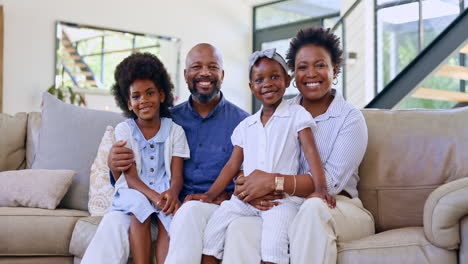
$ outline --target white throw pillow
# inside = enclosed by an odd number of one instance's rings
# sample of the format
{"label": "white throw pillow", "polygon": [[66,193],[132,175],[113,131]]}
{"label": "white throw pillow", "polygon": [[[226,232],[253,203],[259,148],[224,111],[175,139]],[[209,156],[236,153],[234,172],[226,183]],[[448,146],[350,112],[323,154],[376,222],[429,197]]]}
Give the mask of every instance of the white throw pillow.
{"label": "white throw pillow", "polygon": [[55,209],[64,196],[71,184],[76,172],[71,170],[36,170],[28,169],[26,170],[20,170],[0,172],[0,182],[2,183],[0,186],[0,207],[4,206],[7,207],[26,207],[50,209]]}

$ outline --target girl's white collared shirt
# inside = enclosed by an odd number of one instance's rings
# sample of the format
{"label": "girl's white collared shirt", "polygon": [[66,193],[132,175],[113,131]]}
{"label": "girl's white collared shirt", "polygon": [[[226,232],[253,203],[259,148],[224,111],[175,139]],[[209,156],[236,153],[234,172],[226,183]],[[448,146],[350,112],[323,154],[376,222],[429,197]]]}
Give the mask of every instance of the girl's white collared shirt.
{"label": "girl's white collared shirt", "polygon": [[292,174],[296,174],[299,167],[299,155],[301,151],[300,144],[298,137],[298,132],[306,128],[310,128],[314,131],[316,126],[313,118],[302,106],[289,104],[283,100],[279,105],[264,127],[261,121],[261,115],[262,109],[253,115],[248,117],[239,124],[234,131],[231,139],[233,145],[243,148],[244,157],[243,166],[244,174],[248,175],[257,169],[271,173]]}

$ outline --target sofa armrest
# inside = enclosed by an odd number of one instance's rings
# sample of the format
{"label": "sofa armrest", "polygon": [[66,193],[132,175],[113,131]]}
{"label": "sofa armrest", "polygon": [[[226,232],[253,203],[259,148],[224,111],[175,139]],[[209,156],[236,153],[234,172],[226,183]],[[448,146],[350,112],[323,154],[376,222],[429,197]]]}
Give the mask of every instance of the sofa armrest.
{"label": "sofa armrest", "polygon": [[462,178],[443,185],[434,190],[429,196],[425,203],[424,210],[424,231],[427,238],[431,243],[441,248],[450,249],[458,249],[460,242],[460,220],[466,215],[468,215],[468,178]]}

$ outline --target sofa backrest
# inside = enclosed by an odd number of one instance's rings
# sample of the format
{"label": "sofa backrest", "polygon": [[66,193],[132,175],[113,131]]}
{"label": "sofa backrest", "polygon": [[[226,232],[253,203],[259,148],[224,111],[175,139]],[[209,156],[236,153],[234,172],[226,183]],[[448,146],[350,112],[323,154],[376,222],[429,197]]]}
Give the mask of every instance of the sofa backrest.
{"label": "sofa backrest", "polygon": [[37,148],[39,132],[41,124],[41,112],[32,112],[30,113],[18,113],[12,116],[8,114],[2,113],[0,115],[0,171],[27,169],[31,168],[31,165],[34,159],[35,152]]}
{"label": "sofa backrest", "polygon": [[0,171],[15,170],[24,169],[26,166],[26,158],[25,160],[26,146],[27,120],[28,116],[27,113],[16,113],[14,116],[2,113],[0,115]]}
{"label": "sofa backrest", "polygon": [[468,177],[468,107],[455,109],[443,110],[363,110],[369,132],[369,141],[365,156],[359,170],[360,180],[358,185],[359,195],[364,205],[374,216],[377,232],[407,226],[422,226],[423,218],[423,209],[426,198],[434,189],[443,184],[464,177]]}

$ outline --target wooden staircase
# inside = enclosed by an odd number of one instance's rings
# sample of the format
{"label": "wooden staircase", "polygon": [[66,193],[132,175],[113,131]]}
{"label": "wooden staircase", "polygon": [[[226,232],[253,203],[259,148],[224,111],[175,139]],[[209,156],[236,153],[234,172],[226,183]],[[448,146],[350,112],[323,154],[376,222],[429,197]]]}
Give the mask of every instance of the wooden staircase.
{"label": "wooden staircase", "polygon": [[63,52],[60,58],[61,63],[64,70],[69,76],[75,86],[83,88],[102,88],[103,86],[97,78],[73,45],[66,33],[62,30],[62,36],[61,43]]}
{"label": "wooden staircase", "polygon": [[[451,101],[461,103],[468,103],[468,93],[464,92],[459,92],[428,88],[421,87],[416,89],[411,95],[411,97],[423,99],[438,100]],[[444,64],[434,73],[436,76],[440,76],[460,80],[468,81],[468,67],[455,65]],[[464,54],[468,54],[468,43],[459,50],[459,53]]]}

